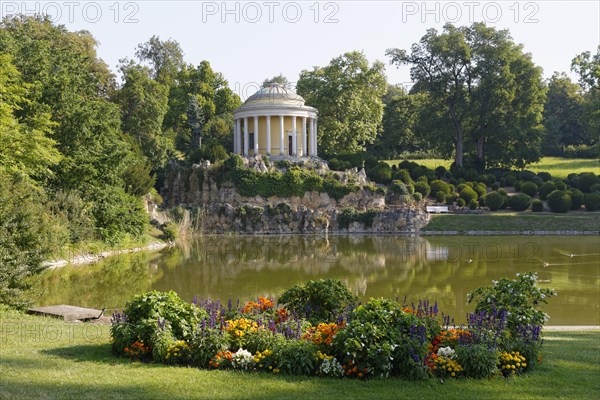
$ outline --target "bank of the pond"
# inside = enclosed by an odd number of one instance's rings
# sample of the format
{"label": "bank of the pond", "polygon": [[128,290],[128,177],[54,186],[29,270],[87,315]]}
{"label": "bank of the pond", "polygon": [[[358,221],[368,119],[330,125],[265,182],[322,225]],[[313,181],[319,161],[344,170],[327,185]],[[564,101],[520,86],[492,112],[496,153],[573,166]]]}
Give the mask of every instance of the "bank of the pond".
{"label": "bank of the pond", "polygon": [[452,214],[432,215],[428,224],[419,232],[423,235],[600,235],[600,212],[574,212],[561,215],[549,213],[507,212],[497,212],[482,214]]}
{"label": "bank of the pond", "polygon": [[111,256],[134,253],[145,251],[156,251],[164,248],[170,245],[170,244],[163,241],[153,241],[153,242],[139,246],[131,247],[126,246],[121,248],[94,253],[89,253],[70,256],[70,257],[46,261],[43,266],[51,269],[65,266],[70,264],[75,265],[80,265],[94,263]]}
{"label": "bank of the pond", "polygon": [[543,362],[535,371],[513,379],[496,378],[487,380],[431,380],[414,382],[395,379],[361,381],[345,379],[340,380],[303,377],[279,376],[272,374],[198,370],[194,368],[173,367],[160,364],[145,364],[115,357],[110,350],[109,326],[67,323],[51,319],[7,311],[0,311],[0,357],[2,369],[0,397],[4,399],[42,398],[47,399],[75,398],[80,399],[113,398],[141,399],[156,398],[183,399],[235,399],[250,398],[273,399],[306,399],[311,398],[346,399],[404,399],[424,398],[465,399],[515,399],[596,398],[600,388],[597,378],[600,374],[600,331],[547,331]]}

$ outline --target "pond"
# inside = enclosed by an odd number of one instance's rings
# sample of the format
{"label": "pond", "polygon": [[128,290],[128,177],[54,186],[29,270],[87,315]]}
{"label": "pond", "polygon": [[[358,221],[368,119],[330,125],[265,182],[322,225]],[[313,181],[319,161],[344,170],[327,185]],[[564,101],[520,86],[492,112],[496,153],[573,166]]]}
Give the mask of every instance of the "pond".
{"label": "pond", "polygon": [[473,311],[473,306],[465,303],[469,291],[503,277],[514,278],[515,274],[531,271],[539,273],[539,286],[556,288],[558,295],[542,308],[550,315],[549,325],[600,325],[600,237],[548,236],[456,237],[334,236],[327,237],[277,236],[200,236],[159,252],[144,252],[132,255],[115,256],[93,265],[69,266],[47,271],[41,276],[36,288],[38,305],[67,304],[111,309],[120,308],[135,295],[150,290],[173,290],[190,302],[194,297],[245,302],[260,295],[276,298],[286,289],[294,284],[312,279],[338,278],[363,300],[373,297],[397,298],[409,304],[424,299],[438,302],[440,310],[462,323],[467,312]]}

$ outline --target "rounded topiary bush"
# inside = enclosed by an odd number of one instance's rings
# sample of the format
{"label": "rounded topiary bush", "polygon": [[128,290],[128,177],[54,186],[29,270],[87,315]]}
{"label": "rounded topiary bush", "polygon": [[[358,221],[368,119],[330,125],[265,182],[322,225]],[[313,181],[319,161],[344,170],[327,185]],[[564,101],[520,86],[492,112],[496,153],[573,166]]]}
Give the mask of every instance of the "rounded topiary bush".
{"label": "rounded topiary bush", "polygon": [[535,196],[538,190],[538,186],[535,183],[531,182],[526,182],[521,185],[520,190],[520,191],[529,196]]}
{"label": "rounded topiary bush", "polygon": [[478,195],[478,197],[482,197],[483,196],[487,193],[487,189],[486,185],[482,183],[477,183],[479,184],[474,185],[473,189]]}
{"label": "rounded topiary bush", "polygon": [[568,191],[568,192],[571,197],[571,205],[570,209],[572,210],[576,210],[580,209],[584,202],[584,199],[585,195],[580,190],[576,189],[573,189]]}
{"label": "rounded topiary bush", "polygon": [[509,198],[509,204],[508,204],[511,209],[515,211],[523,211],[530,207],[531,201],[531,197],[524,193],[521,193],[516,195]]}
{"label": "rounded topiary bush", "polygon": [[521,186],[525,183],[522,181],[515,181],[513,187],[514,185],[514,187],[516,191],[520,191],[521,190]]}
{"label": "rounded topiary bush", "polygon": [[446,204],[449,205],[453,205],[456,200],[456,196],[452,195],[446,197]]}
{"label": "rounded topiary bush", "polygon": [[494,191],[489,193],[485,196],[485,204],[491,211],[495,211],[501,208],[504,202],[504,197],[501,193]]}
{"label": "rounded topiary bush", "polygon": [[446,194],[445,192],[440,190],[435,195],[436,201],[439,203],[445,203],[446,199]]}
{"label": "rounded topiary bush", "polygon": [[448,173],[447,169],[443,166],[437,166],[434,171],[437,177],[440,178],[444,177],[449,174]]}
{"label": "rounded topiary bush", "polygon": [[450,194],[450,185],[444,181],[440,180],[432,180],[430,184],[431,192],[437,196],[437,194],[440,190],[446,194]]}
{"label": "rounded topiary bush", "polygon": [[543,202],[540,200],[538,199],[534,199],[531,205],[532,212],[542,212],[543,210]]}
{"label": "rounded topiary bush", "polygon": [[369,179],[377,183],[384,184],[388,184],[392,179],[392,170],[390,166],[386,163],[380,162],[373,168],[367,171],[367,175]]}
{"label": "rounded topiary bush", "polygon": [[398,180],[400,180],[406,184],[411,184],[413,181],[408,170],[404,169],[400,169],[400,170],[394,172],[393,175],[393,179]]}
{"label": "rounded topiary bush", "polygon": [[496,191],[501,187],[500,182],[495,182],[491,185],[491,189],[495,191]]}
{"label": "rounded topiary bush", "polygon": [[556,186],[556,190],[566,190],[568,186],[567,185],[564,180],[560,179],[556,179],[552,181],[554,182]]}
{"label": "rounded topiary bush", "polygon": [[420,193],[423,197],[427,197],[431,191],[431,188],[427,182],[422,181],[418,181],[414,183],[414,187],[415,193]]}
{"label": "rounded topiary bush", "polygon": [[597,184],[593,184],[590,188],[590,193],[600,193],[600,183],[595,183]]}
{"label": "rounded topiary bush", "polygon": [[477,208],[478,204],[477,200],[474,200],[474,199],[470,201],[468,206],[469,206],[470,211],[471,210],[475,210]]}
{"label": "rounded topiary bush", "polygon": [[461,198],[465,200],[465,203],[469,203],[472,200],[476,200],[478,199],[478,195],[476,191],[469,187],[464,187],[460,192],[459,194]]}
{"label": "rounded topiary bush", "polygon": [[411,194],[406,184],[405,184],[400,180],[393,180],[390,186],[390,190],[394,193],[400,195],[407,195]]}
{"label": "rounded topiary bush", "polygon": [[537,176],[543,180],[545,182],[550,181],[552,178],[551,174],[547,172],[540,172],[536,174],[538,175]]}
{"label": "rounded topiary bush", "polygon": [[413,195],[414,200],[418,202],[422,200],[423,199],[423,195],[419,192],[415,192]]}
{"label": "rounded topiary bush", "polygon": [[584,202],[586,210],[591,211],[596,211],[600,209],[600,194],[596,193],[590,193],[592,194],[588,194],[585,198],[585,202]]}
{"label": "rounded topiary bush", "polygon": [[539,189],[539,195],[542,200],[545,200],[549,194],[555,190],[557,190],[557,187],[555,183],[551,181],[546,181]]}
{"label": "rounded topiary bush", "polygon": [[505,173],[502,177],[504,184],[503,186],[514,186],[517,180],[516,176],[514,174],[510,173]]}
{"label": "rounded topiary bush", "polygon": [[455,201],[457,201],[457,206],[460,207],[464,207],[466,203],[464,199],[463,198],[459,198]]}
{"label": "rounded topiary bush", "polygon": [[571,198],[569,194],[565,191],[556,190],[551,193],[547,196],[547,202],[549,207],[551,211],[559,213],[566,213],[571,207]]}
{"label": "rounded topiary bush", "polygon": [[583,172],[585,173],[580,173],[577,180],[577,188],[583,192],[587,193],[591,192],[590,191],[591,186],[597,183],[599,183],[599,177],[594,174],[595,173],[589,172]]}

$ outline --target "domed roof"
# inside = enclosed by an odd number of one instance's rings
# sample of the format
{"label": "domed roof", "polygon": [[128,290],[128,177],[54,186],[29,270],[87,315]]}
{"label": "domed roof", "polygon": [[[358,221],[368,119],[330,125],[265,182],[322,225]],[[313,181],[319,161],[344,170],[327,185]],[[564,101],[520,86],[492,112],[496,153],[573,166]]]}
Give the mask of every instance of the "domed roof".
{"label": "domed roof", "polygon": [[254,94],[247,99],[242,107],[247,105],[256,104],[267,105],[271,103],[276,106],[286,105],[297,106],[303,106],[305,102],[304,99],[293,91],[278,83],[271,83]]}

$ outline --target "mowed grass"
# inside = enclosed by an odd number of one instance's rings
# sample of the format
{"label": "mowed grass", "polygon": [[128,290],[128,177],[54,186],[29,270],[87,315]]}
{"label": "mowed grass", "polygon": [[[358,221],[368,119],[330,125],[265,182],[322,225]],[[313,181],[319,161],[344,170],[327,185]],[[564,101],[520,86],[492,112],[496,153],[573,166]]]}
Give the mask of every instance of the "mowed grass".
{"label": "mowed grass", "polygon": [[[600,175],[600,159],[570,159],[554,157],[543,157],[538,163],[532,164],[525,168],[537,173],[542,171],[551,173],[553,177],[561,178],[565,178],[571,173],[593,172]],[[452,163],[452,160],[436,159],[424,159],[420,160],[410,160],[431,169],[434,169],[439,166],[443,166],[448,169]],[[391,165],[398,165],[402,160],[387,160],[386,162]]]}
{"label": "mowed grass", "polygon": [[393,379],[361,381],[282,376],[260,373],[249,373],[199,370],[194,368],[174,367],[157,364],[144,364],[113,356],[110,351],[109,327],[66,323],[50,319],[0,311],[0,399],[96,399],[100,398],[121,399],[254,399],[434,399],[576,399],[597,398],[600,388],[600,331],[570,332],[547,331],[543,364],[533,372],[513,379],[496,378],[481,380],[466,379],[441,381],[434,379],[416,382]]}
{"label": "mowed grass", "polygon": [[482,214],[432,214],[430,222],[421,231],[456,231],[460,232],[473,231],[594,231],[600,230],[600,212],[577,211],[566,214],[519,212],[493,212]]}

